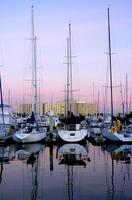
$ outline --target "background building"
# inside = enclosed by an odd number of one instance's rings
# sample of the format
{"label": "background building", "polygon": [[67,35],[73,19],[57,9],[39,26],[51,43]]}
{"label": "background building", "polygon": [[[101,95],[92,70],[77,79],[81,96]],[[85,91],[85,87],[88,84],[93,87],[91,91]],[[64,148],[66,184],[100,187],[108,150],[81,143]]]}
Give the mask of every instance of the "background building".
{"label": "background building", "polygon": [[20,113],[31,114],[31,104],[28,103],[26,104],[19,103],[17,106],[17,113]]}
{"label": "background building", "polygon": [[54,104],[48,103],[43,103],[42,106],[42,114],[48,113],[48,112],[52,111],[56,114],[64,114],[64,110],[65,106],[64,107],[64,102],[60,101],[56,102]]}
{"label": "background building", "polygon": [[[80,114],[85,115],[92,114],[92,115],[96,113],[96,103],[92,104],[93,103],[89,103],[85,101],[74,101],[72,104],[72,110],[73,114],[78,115]],[[59,101],[60,102],[55,102],[55,103],[51,105],[50,103],[43,103],[42,106],[42,114],[44,114],[52,110],[55,114],[61,114],[61,115],[65,113],[65,102]]]}
{"label": "background building", "polygon": [[92,104],[94,103],[89,103],[85,101],[74,101],[73,104],[72,108],[74,108],[72,110],[75,115],[80,115],[78,114],[86,115],[91,114],[92,115],[96,113],[96,103]]}
{"label": "background building", "polygon": [[[96,103],[92,104],[94,103],[89,103],[85,101],[74,101],[72,104],[72,111],[74,115],[80,115],[78,114],[86,115],[90,114],[92,115],[96,113],[96,107],[97,109]],[[57,101],[57,102],[50,104],[52,103],[45,102],[47,103],[42,103],[42,105],[40,105],[40,109],[41,108],[39,112],[42,115],[47,113],[51,111],[52,111],[56,114],[58,114],[63,115],[65,112],[65,102],[63,101]],[[19,103],[17,106],[17,113],[20,113],[31,114],[31,104],[27,103],[28,104],[23,104]]]}

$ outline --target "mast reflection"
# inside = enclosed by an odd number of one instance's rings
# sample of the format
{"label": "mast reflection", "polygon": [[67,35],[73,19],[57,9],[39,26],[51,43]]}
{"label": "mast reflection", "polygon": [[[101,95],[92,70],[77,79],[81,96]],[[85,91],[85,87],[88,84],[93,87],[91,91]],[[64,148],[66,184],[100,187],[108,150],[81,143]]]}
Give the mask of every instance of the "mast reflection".
{"label": "mast reflection", "polygon": [[[106,144],[108,145],[104,145],[102,148],[103,151],[108,153],[109,156],[110,154],[111,162],[111,187],[110,184],[108,182],[108,173],[109,175],[107,168],[108,170],[108,163],[106,163],[106,181],[108,188],[107,186],[108,199],[114,200],[116,194],[120,192],[122,197],[124,189],[124,187],[126,179],[126,175],[127,175],[129,180],[129,167],[131,163],[132,147],[132,145],[126,144],[127,145],[111,144]],[[118,188],[118,187],[115,182],[115,179],[119,171],[122,175],[120,178],[120,190],[116,188]],[[105,157],[106,159],[106,154]],[[116,166],[116,171],[115,169]],[[118,169],[117,167],[118,165]]]}
{"label": "mast reflection", "polygon": [[74,175],[73,170],[74,172],[74,166],[81,166],[86,167],[87,161],[91,160],[88,157],[88,149],[87,145],[84,146],[79,144],[73,143],[63,144],[58,150],[57,155],[57,157],[59,165],[66,165],[67,169],[67,176],[68,194],[68,198],[69,200],[73,200],[74,195],[73,190],[74,192],[73,184],[74,186]]}

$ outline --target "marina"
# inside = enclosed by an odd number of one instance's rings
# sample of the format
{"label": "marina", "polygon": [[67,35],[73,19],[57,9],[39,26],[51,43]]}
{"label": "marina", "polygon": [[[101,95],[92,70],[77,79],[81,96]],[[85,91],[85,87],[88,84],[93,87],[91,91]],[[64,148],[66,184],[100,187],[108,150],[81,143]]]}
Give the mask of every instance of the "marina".
{"label": "marina", "polygon": [[80,0],[76,1],[57,1],[50,0],[46,2],[30,0],[19,1],[15,0],[12,3],[8,0],[1,2],[0,11],[0,59],[0,175],[0,200],[76,200],[132,200],[132,194],[132,89],[132,84],[131,80],[132,72],[132,2],[125,1],[120,2],[112,0],[102,1],[95,0],[91,1]]}

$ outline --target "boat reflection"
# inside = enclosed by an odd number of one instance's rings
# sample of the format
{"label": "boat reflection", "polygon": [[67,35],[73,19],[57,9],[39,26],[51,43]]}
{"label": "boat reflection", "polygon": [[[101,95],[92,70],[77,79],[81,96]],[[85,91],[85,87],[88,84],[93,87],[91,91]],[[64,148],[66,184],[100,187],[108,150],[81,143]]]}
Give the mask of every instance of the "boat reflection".
{"label": "boat reflection", "polygon": [[[39,186],[38,182],[39,176],[38,178],[40,159],[40,152],[44,150],[45,146],[44,144],[39,143],[35,143],[33,144],[23,144],[25,145],[19,144],[12,144],[8,146],[0,146],[0,185],[2,182],[2,175],[4,170],[4,166],[5,164],[9,164],[14,165],[14,163],[15,163],[19,164],[19,176],[22,172],[23,181],[23,185],[25,185],[25,183],[28,179],[29,184],[31,184],[31,191],[29,190],[27,190],[27,193],[24,192],[25,190],[25,186],[23,189],[24,190],[22,193],[23,195],[23,199],[27,198],[26,197],[26,195],[28,195],[28,199],[35,200],[38,198],[38,192]],[[24,174],[24,170],[28,175],[27,178]],[[22,166],[22,170],[21,172],[21,168],[20,166]],[[30,176],[30,180],[29,178]],[[29,197],[30,194],[30,198]]]}
{"label": "boat reflection", "polygon": [[36,200],[38,197],[38,185],[39,187],[38,181],[39,165],[39,156],[40,152],[44,150],[45,145],[40,143],[35,143],[33,144],[26,144],[19,146],[19,148],[16,152],[17,155],[19,160],[26,160],[26,164],[31,166],[31,171],[32,183],[31,196],[31,200]]}
{"label": "boat reflection", "polygon": [[9,147],[4,146],[0,146],[0,185],[2,181],[2,177],[4,166],[4,164],[9,164],[10,159],[9,148]]}
{"label": "boat reflection", "polygon": [[[117,194],[117,192],[121,194],[123,196],[124,189],[125,183],[126,181],[130,179],[130,173],[129,173],[131,161],[132,149],[132,145],[126,145],[112,144],[108,144],[102,147],[102,149],[105,153],[106,151],[109,155],[110,153],[111,160],[110,158],[110,163],[105,163],[106,164],[105,169],[107,189],[108,197],[113,200]],[[119,173],[123,175],[120,178],[120,189],[118,189],[118,186],[115,181]],[[111,172],[109,171],[108,173],[108,165],[110,164],[111,166]],[[104,157],[107,159],[107,156]],[[117,169],[118,166],[118,171]],[[110,177],[109,175],[110,172]]]}
{"label": "boat reflection", "polygon": [[111,155],[111,157],[112,159],[118,161],[116,162],[121,162],[126,164],[130,164],[131,163],[131,159],[130,155],[132,155],[132,145],[128,144],[121,145],[117,144],[111,144],[103,146],[103,149],[110,153]]}
{"label": "boat reflection", "polygon": [[16,149],[16,153],[15,153],[17,156],[19,160],[24,160],[28,159],[29,156],[33,155],[38,153],[44,149],[45,145],[41,143],[34,143],[32,144],[22,144],[15,146],[17,147]]}
{"label": "boat reflection", "polygon": [[57,155],[59,162],[59,164],[74,165],[83,165],[85,168],[87,161],[87,159],[90,159],[87,157],[88,153],[88,148],[87,146],[83,146],[79,144],[73,143],[68,143],[70,144],[65,144],[58,149],[58,157]]}
{"label": "boat reflection", "polygon": [[59,163],[59,165],[66,165],[67,169],[67,178],[68,194],[68,198],[69,200],[73,200],[74,198],[73,190],[74,182],[74,173],[73,173],[75,165],[76,166],[82,166],[86,167],[87,161],[91,161],[90,160],[88,157],[88,149],[87,144],[84,146],[83,146],[79,144],[73,143],[68,143],[70,144],[65,144],[58,149],[57,156]]}

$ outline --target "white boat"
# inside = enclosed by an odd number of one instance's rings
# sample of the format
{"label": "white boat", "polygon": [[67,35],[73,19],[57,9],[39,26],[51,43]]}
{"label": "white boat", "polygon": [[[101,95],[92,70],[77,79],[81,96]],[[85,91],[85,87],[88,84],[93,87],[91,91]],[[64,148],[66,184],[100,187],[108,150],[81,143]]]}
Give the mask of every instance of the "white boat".
{"label": "white boat", "polygon": [[38,106],[37,83],[37,73],[36,69],[37,65],[36,60],[36,37],[34,31],[34,19],[33,6],[31,7],[32,25],[32,40],[31,38],[32,44],[32,112],[31,117],[29,120],[30,125],[29,123],[25,128],[20,128],[13,136],[13,140],[16,142],[27,143],[38,142],[43,140],[47,137],[46,136],[47,129],[46,129],[43,127],[39,126],[38,121],[37,123],[38,115]]}
{"label": "white boat", "polygon": [[119,132],[115,131],[114,133],[112,130],[112,129],[108,128],[109,129],[105,129],[103,132],[103,136],[107,139],[114,142],[129,143],[131,142],[132,144],[132,134],[131,130],[130,132],[126,129]]}
{"label": "white boat", "polygon": [[81,128],[81,124],[70,124],[70,125],[66,127],[69,129],[64,129],[58,130],[58,134],[61,139],[66,142],[78,142],[84,140],[88,133],[87,134],[87,129]]}
{"label": "white boat", "polygon": [[29,129],[29,127],[25,127],[25,128],[19,130],[15,132],[15,134],[13,136],[13,140],[16,142],[26,143],[37,142],[41,141],[45,139],[47,134],[47,129],[41,128],[41,126],[39,130],[38,131],[36,127],[33,127]]}

